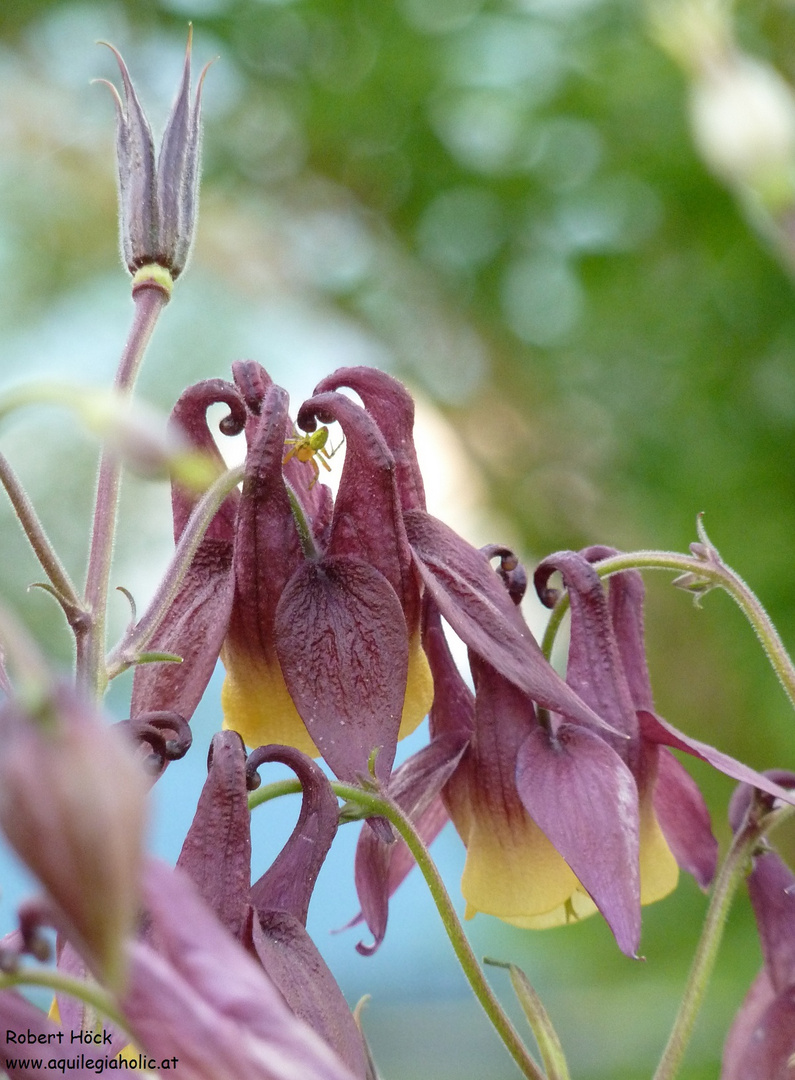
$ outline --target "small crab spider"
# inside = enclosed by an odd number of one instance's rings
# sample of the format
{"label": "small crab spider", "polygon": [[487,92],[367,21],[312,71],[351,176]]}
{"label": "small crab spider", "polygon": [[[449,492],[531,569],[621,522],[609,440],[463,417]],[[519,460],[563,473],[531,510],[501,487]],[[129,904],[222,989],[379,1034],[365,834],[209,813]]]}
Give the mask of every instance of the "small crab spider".
{"label": "small crab spider", "polygon": [[285,439],[285,445],[290,447],[283,460],[283,465],[287,464],[293,457],[302,462],[307,462],[311,465],[314,475],[309,485],[310,490],[314,487],[320,476],[318,461],[329,473],[332,469],[328,462],[340,448],[341,444],[329,452],[325,447],[329,434],[329,430],[327,426],[322,426],[315,431],[305,435],[300,435],[294,427],[294,437]]}

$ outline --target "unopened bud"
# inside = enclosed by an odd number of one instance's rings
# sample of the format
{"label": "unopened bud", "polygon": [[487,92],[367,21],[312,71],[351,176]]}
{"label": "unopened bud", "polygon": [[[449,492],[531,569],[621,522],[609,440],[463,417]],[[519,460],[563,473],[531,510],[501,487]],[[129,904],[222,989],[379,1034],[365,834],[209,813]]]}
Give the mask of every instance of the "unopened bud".
{"label": "unopened bud", "polygon": [[66,921],[68,937],[107,985],[120,988],[124,980],[126,940],[133,931],[139,905],[139,891],[147,786],[143,772],[120,733],[106,726],[90,705],[79,698],[73,689],[61,686],[54,691],[45,709],[34,716],[25,712],[17,701],[8,702],[0,713],[3,753],[0,759],[0,826],[16,852],[40,881]]}

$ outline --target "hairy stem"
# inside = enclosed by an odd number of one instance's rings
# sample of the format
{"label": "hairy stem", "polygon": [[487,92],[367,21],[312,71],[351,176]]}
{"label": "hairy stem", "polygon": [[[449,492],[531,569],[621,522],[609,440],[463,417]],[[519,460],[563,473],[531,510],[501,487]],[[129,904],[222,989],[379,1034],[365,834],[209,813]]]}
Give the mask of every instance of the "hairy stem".
{"label": "hairy stem", "polygon": [[385,817],[393,824],[411,851],[427,884],[457,958],[474,993],[522,1074],[530,1080],[545,1080],[544,1074],[526,1047],[489,985],[465,934],[443,881],[427,849],[409,819],[394,802],[376,793],[346,783],[332,782],[332,787],[338,797],[361,806],[369,815]]}
{"label": "hairy stem", "polygon": [[760,823],[752,818],[737,832],[716,880],[699,942],[673,1027],[653,1080],[674,1080],[681,1065],[714,968],[730,908],[737,889],[747,874],[750,858],[754,848],[765,834],[795,812],[789,805],[766,815]]}
{"label": "hairy stem", "polygon": [[[99,470],[85,593],[85,605],[89,615],[85,628],[77,635],[77,683],[93,696],[102,696],[107,684],[107,674],[104,662],[108,587],[112,557],[120,483],[121,465],[117,455],[106,448],[102,453]],[[131,330],[117,370],[115,389],[122,394],[130,394],[157,320],[168,298],[159,288],[140,288],[134,295],[135,308]]]}
{"label": "hairy stem", "polygon": [[[601,577],[632,569],[656,569],[673,571],[705,582],[707,588],[718,586],[724,589],[738,605],[756,633],[791,703],[795,708],[795,667],[784,646],[776,629],[759,600],[742,579],[730,568],[720,561],[709,561],[693,556],[663,551],[638,551],[610,557],[594,564],[594,568]],[[542,644],[545,655],[549,658],[559,626],[569,606],[568,595],[564,593],[551,613]]]}
{"label": "hairy stem", "polygon": [[51,544],[31,502],[10,464],[4,455],[0,454],[0,482],[4,487],[31,547],[66,612],[68,618],[73,611],[75,618],[82,610],[82,602],[77,590]]}

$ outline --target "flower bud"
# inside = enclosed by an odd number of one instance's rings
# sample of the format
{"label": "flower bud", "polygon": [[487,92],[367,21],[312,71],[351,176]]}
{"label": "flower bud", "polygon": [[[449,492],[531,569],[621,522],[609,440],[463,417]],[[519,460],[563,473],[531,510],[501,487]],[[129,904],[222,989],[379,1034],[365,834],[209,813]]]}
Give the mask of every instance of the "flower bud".
{"label": "flower bud", "polygon": [[105,983],[118,988],[123,983],[125,946],[136,919],[147,786],[142,770],[118,732],[106,726],[98,715],[70,687],[57,687],[35,716],[25,712],[17,701],[8,702],[0,713],[3,753],[0,759],[0,826],[14,850],[37,877],[64,918],[67,935]]}
{"label": "flower bud", "polygon": [[123,258],[134,277],[133,286],[154,285],[169,294],[173,282],[185,267],[193,237],[197,204],[200,166],[201,90],[208,64],[201,73],[195,97],[191,103],[190,69],[192,29],[189,34],[182,80],[163,136],[157,161],[151,130],[122,57],[112,45],[122,76],[123,100],[112,83],[103,80],[113,93],[117,112],[117,152],[119,184],[121,245]]}

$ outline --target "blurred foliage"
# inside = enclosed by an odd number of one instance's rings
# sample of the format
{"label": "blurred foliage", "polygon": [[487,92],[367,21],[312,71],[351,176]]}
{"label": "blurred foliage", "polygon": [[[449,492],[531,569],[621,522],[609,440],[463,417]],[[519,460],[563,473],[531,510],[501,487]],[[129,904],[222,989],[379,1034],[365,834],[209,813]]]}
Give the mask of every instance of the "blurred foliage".
{"label": "blurred foliage", "polygon": [[[109,378],[123,337],[127,286],[115,260],[111,105],[88,78],[114,76],[111,57],[91,47],[98,36],[119,45],[153,114],[163,117],[176,81],[187,18],[194,20],[197,61],[221,54],[206,83],[205,174],[197,249],[142,380],[145,393],[167,409],[187,380],[225,373],[239,355],[254,355],[294,390],[341,363],[372,362],[392,369],[448,416],[448,433],[511,539],[529,561],[555,549],[597,543],[686,550],[701,510],[713,542],[763,599],[786,641],[795,644],[795,478],[791,450],[795,420],[795,311],[792,282],[696,156],[687,129],[685,80],[651,40],[643,7],[632,0],[299,0],[195,0],[60,3],[55,0],[7,0],[0,8],[0,323],[2,380],[53,372],[66,361],[79,378]],[[792,716],[752,636],[724,596],[710,595],[700,612],[661,578],[650,583],[648,632],[659,707],[674,723],[759,767],[794,765]],[[703,899],[684,885],[674,899],[647,913],[645,947],[660,973],[648,996],[631,990],[637,972],[613,954],[598,924],[532,937],[490,927],[503,954],[542,971],[539,986],[556,998],[555,1018],[572,1039],[577,1020],[567,1016],[566,978],[616,1004],[616,1016],[599,1014],[617,1038],[666,1023],[681,984]],[[4,441],[78,577],[88,509],[91,464],[84,441],[73,473],[54,475],[25,448],[32,422],[22,417]],[[715,1075],[720,1038],[759,960],[746,905],[739,906],[688,1080]],[[785,0],[737,6],[737,31],[744,45],[795,81],[795,5]],[[602,1056],[590,1044],[577,1059],[579,1077],[635,1077],[638,1062],[618,1044]],[[149,507],[167,516],[167,499],[137,485],[129,501],[137,555],[150,538]],[[5,579],[31,581],[36,575],[4,509]],[[728,782],[698,770],[723,838]],[[39,429],[39,443],[54,454],[78,437],[56,419]],[[42,629],[51,615],[46,596],[26,600],[26,615]],[[465,1060],[447,1060],[427,1080],[467,1076]],[[492,1077],[513,1075],[494,1047]],[[121,538],[120,566],[134,545]]]}

